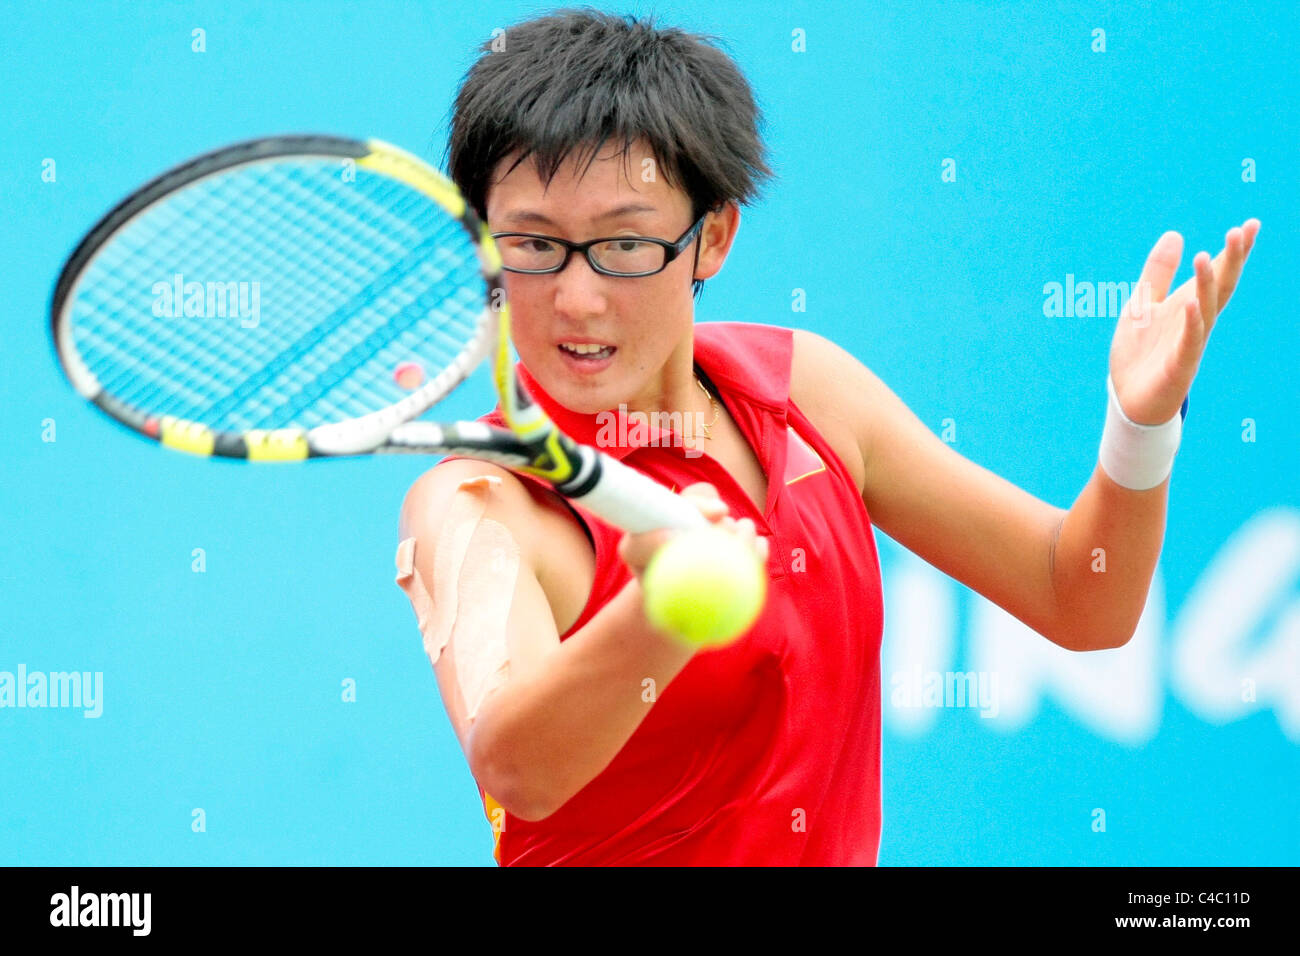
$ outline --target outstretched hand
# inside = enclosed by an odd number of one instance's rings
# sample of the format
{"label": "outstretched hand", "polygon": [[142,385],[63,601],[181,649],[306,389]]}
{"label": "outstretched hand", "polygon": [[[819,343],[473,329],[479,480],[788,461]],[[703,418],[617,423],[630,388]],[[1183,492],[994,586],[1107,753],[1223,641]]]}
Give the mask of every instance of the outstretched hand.
{"label": "outstretched hand", "polygon": [[1194,259],[1195,274],[1172,294],[1167,294],[1181,259],[1184,241],[1178,232],[1166,232],[1151,251],[1140,278],[1120,318],[1110,349],[1109,369],[1115,392],[1125,416],[1137,424],[1160,425],[1177,415],[1189,391],[1214,324],[1234,291],[1261,224],[1255,218],[1227,231],[1225,247],[1212,262],[1207,252],[1199,252]]}

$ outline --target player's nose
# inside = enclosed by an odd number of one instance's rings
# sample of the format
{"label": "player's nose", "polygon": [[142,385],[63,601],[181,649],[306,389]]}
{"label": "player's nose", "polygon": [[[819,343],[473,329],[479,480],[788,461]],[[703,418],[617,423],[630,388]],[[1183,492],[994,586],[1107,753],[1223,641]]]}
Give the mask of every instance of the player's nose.
{"label": "player's nose", "polygon": [[585,257],[575,251],[562,271],[553,276],[554,287],[554,307],[556,312],[572,320],[582,320],[603,315],[607,307],[607,283],[614,280],[595,271]]}

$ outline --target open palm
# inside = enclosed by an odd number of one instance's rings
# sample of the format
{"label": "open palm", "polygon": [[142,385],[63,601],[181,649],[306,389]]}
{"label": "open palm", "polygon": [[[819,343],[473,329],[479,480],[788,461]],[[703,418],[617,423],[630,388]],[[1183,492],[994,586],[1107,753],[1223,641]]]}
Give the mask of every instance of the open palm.
{"label": "open palm", "polygon": [[1212,262],[1204,250],[1194,257],[1195,275],[1170,295],[1169,289],[1181,259],[1184,239],[1174,230],[1162,235],[1149,255],[1140,278],[1120,318],[1110,349],[1109,371],[1123,413],[1136,424],[1161,425],[1176,415],[1189,391],[1215,321],[1229,300],[1260,227],[1258,219],[1251,219],[1227,232],[1224,248]]}

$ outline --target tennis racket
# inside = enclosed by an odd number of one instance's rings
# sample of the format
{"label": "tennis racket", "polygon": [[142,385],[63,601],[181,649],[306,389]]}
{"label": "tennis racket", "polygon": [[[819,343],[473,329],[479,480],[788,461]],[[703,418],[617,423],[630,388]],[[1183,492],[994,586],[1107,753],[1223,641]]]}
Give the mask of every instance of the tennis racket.
{"label": "tennis racket", "polygon": [[[51,302],[52,337],[60,363],[74,389],[118,423],[173,449],[204,456],[278,462],[396,452],[475,457],[539,477],[604,520],[631,532],[707,525],[697,507],[644,475],[562,433],[516,379],[500,258],[485,226],[450,181],[421,160],[387,143],[322,136],[286,136],[253,140],[202,155],[153,179],[114,208],[80,242],[62,269]],[[413,421],[448,396],[489,354],[506,430],[473,421]]]}

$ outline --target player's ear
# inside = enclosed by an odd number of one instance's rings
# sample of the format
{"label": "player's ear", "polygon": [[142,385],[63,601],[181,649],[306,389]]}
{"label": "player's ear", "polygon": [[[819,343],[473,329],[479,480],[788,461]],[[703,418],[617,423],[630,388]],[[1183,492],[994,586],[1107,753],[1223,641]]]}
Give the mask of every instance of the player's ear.
{"label": "player's ear", "polygon": [[699,255],[694,274],[695,280],[706,280],[716,275],[720,270],[729,252],[739,227],[739,206],[733,202],[726,202],[708,213],[701,228],[699,239]]}

